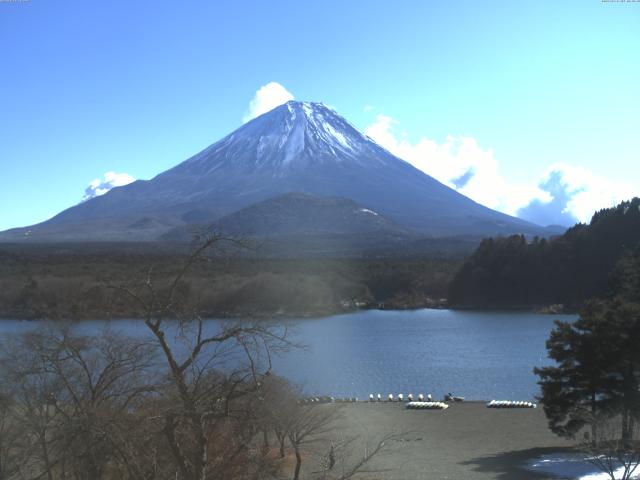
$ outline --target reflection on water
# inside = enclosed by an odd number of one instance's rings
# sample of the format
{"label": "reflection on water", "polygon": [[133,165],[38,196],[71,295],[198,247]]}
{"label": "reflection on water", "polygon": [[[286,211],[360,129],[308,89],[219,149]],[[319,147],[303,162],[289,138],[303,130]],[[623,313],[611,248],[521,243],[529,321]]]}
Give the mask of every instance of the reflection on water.
{"label": "reflection on water", "polygon": [[[436,399],[448,391],[474,400],[507,399],[530,400],[539,392],[532,367],[550,364],[544,346],[555,319],[572,320],[576,316],[558,315],[540,315],[518,312],[482,312],[439,310],[418,310],[414,311],[365,311],[323,318],[292,322],[295,341],[306,344],[306,349],[292,351],[274,360],[274,371],[302,385],[308,393],[367,398],[370,393],[414,393],[432,393]],[[6,320],[0,322],[0,335],[36,327],[38,323]],[[117,330],[133,335],[147,334],[139,320],[113,322]],[[82,323],[82,330],[90,332],[103,328],[106,322],[92,321]]]}

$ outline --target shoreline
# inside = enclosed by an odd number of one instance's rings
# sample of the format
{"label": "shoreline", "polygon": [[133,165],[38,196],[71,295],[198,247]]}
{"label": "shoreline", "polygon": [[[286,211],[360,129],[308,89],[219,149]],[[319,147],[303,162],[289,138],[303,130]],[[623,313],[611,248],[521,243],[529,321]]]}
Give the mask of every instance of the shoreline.
{"label": "shoreline", "polygon": [[[208,319],[233,320],[244,319],[251,319],[265,321],[319,319],[339,315],[371,311],[407,311],[430,310],[446,310],[459,311],[532,313],[540,315],[574,315],[579,313],[579,309],[563,309],[562,311],[548,310],[543,306],[500,306],[496,307],[450,306],[443,305],[439,306],[428,305],[420,306],[391,306],[387,307],[378,305],[373,307],[339,309],[311,310],[296,312],[233,312],[229,311],[201,313],[201,317]],[[0,321],[9,320],[34,321],[93,321],[100,320],[107,321],[130,320],[143,320],[144,317],[134,315],[100,316],[65,318],[42,317],[24,312],[0,312]]]}

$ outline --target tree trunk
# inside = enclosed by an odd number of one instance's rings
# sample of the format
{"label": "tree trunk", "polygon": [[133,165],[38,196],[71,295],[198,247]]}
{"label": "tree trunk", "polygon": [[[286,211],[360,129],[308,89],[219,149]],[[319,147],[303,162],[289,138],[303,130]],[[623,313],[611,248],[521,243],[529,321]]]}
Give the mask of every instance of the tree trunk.
{"label": "tree trunk", "polygon": [[637,401],[638,384],[635,373],[634,363],[631,359],[627,368],[623,398],[623,405],[625,421],[625,428],[623,431],[623,444],[625,448],[632,448],[634,439],[633,436],[634,428],[635,424],[634,413]]}
{"label": "tree trunk", "polygon": [[279,450],[280,458],[284,458],[285,456],[285,445],[286,439],[287,437],[285,433],[281,433],[278,429],[274,429],[274,432],[279,444]]}
{"label": "tree trunk", "polygon": [[294,448],[296,459],[296,464],[294,472],[293,480],[299,480],[299,476],[301,468],[302,458],[297,444],[294,444]]}
{"label": "tree trunk", "polygon": [[194,411],[192,414],[192,425],[194,429],[194,435],[196,439],[196,454],[195,463],[197,480],[206,480],[206,471],[208,458],[207,457],[207,440],[204,431],[204,419],[202,418]]}
{"label": "tree trunk", "polygon": [[597,392],[593,391],[591,397],[591,413],[592,417],[591,426],[591,444],[595,446],[598,440],[598,432],[596,416],[597,412],[596,411],[597,406],[596,399],[596,393]]}
{"label": "tree trunk", "polygon": [[630,440],[629,435],[629,413],[626,407],[627,406],[623,406],[623,411],[621,416],[622,428],[622,442],[624,447],[628,446]]}
{"label": "tree trunk", "polygon": [[187,463],[181,450],[175,434],[175,427],[174,420],[172,415],[168,415],[165,419],[165,425],[163,429],[164,434],[174,459],[184,479],[187,480],[190,478],[190,473],[187,467]]}
{"label": "tree trunk", "polygon": [[335,457],[335,453],[333,444],[332,443],[329,454],[329,458],[328,469],[331,470],[335,465],[336,461]]}
{"label": "tree trunk", "polygon": [[53,476],[52,471],[50,459],[49,460],[48,448],[46,444],[46,430],[42,430],[40,437],[40,442],[44,461],[47,474],[47,480],[53,480]]}

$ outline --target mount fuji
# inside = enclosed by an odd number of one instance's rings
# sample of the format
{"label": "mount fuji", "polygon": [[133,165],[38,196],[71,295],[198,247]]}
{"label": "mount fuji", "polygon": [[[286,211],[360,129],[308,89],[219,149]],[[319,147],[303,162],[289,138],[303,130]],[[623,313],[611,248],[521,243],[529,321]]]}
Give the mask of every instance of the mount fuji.
{"label": "mount fuji", "polygon": [[[427,237],[474,236],[521,233],[531,235],[549,235],[544,228],[480,205],[393,155],[360,132],[333,110],[320,103],[290,101],[254,119],[187,160],[147,181],[140,180],[74,206],[40,224],[0,232],[0,241],[27,240],[31,242],[66,241],[153,241],[163,239],[171,232],[193,225],[211,224],[260,202],[289,194],[300,194],[296,201],[310,201],[324,209],[339,204],[342,216],[348,205],[353,205],[354,212],[371,211],[371,231],[392,227]],[[279,209],[284,212],[308,212],[309,208]],[[288,218],[288,230],[294,229],[295,219]],[[265,203],[251,214],[265,211]],[[367,231],[365,224],[358,224],[361,231]],[[316,201],[325,197],[335,199],[331,201]],[[236,218],[233,225],[244,224]]]}

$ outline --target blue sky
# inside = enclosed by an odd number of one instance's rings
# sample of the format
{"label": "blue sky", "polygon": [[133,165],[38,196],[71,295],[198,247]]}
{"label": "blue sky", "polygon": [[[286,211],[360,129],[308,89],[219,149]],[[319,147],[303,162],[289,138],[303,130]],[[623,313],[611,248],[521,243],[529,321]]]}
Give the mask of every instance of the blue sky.
{"label": "blue sky", "polygon": [[35,223],[81,201],[91,181],[106,183],[121,176],[102,177],[109,171],[145,180],[176,164],[240,126],[252,100],[269,103],[281,98],[273,84],[254,99],[258,89],[274,81],[298,100],[323,101],[399,156],[485,205],[548,223],[587,219],[593,211],[640,192],[640,3],[599,1],[409,2],[206,2],[111,1],[105,2],[28,0],[0,3],[0,229]]}

